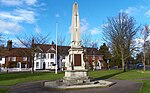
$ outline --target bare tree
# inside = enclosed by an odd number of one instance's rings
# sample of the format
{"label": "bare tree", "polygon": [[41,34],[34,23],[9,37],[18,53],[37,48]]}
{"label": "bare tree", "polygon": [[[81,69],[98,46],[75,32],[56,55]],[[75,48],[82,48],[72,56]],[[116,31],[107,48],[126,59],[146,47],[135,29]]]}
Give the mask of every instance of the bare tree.
{"label": "bare tree", "polygon": [[98,42],[94,41],[92,41],[90,45],[92,45],[90,47],[98,49]]}
{"label": "bare tree", "polygon": [[133,43],[134,37],[136,34],[138,30],[139,32],[139,27],[136,27],[136,22],[134,18],[133,17],[129,17],[126,13],[119,13],[118,16],[114,17],[109,17],[107,20],[107,24],[109,25],[104,26],[103,29],[104,32],[103,32],[105,39],[108,43],[110,46],[111,47],[113,56],[120,58],[122,62],[122,67],[123,71],[126,71],[126,64],[128,60],[128,58],[130,58],[132,53],[135,48],[133,45],[132,47]]}
{"label": "bare tree", "polygon": [[147,52],[146,50],[146,54],[147,64],[150,65],[150,51],[149,53],[150,49],[150,43],[149,41]]}
{"label": "bare tree", "polygon": [[91,36],[89,34],[85,33],[82,35],[82,37],[81,42],[84,47],[90,47],[91,45],[92,40],[91,42]]}
{"label": "bare tree", "polygon": [[150,35],[149,36],[150,32],[150,29],[148,25],[145,25],[142,31],[143,35],[144,44],[143,45],[143,53],[144,51],[143,56],[143,65],[144,65],[143,69],[145,72],[146,68],[145,66],[146,60],[146,52],[149,53],[147,52],[149,47],[148,48],[149,42],[148,38]]}
{"label": "bare tree", "polygon": [[66,36],[58,35],[58,45],[63,46],[68,46],[69,45],[69,41],[67,41]]}
{"label": "bare tree", "polygon": [[26,35],[26,34],[23,36],[16,36],[16,37],[20,42],[23,46],[29,49],[29,51],[28,51],[30,55],[31,62],[32,66],[31,64],[32,70],[31,72],[34,73],[34,59],[37,45],[36,47],[36,45],[40,44],[44,44],[48,43],[49,39],[49,35],[43,36],[42,34],[30,35]]}

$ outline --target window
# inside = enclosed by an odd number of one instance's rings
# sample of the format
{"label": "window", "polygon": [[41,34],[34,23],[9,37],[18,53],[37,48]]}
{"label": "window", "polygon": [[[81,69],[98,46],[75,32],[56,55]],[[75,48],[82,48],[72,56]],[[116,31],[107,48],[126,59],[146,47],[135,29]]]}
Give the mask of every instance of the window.
{"label": "window", "polygon": [[2,61],[2,57],[0,55],[0,61]]}
{"label": "window", "polygon": [[49,66],[49,61],[48,63],[48,68]]}
{"label": "window", "polygon": [[23,61],[27,61],[27,57],[23,57]]}
{"label": "window", "polygon": [[41,54],[41,58],[44,59],[46,58],[46,54]]}
{"label": "window", "polygon": [[39,68],[39,62],[36,62],[36,68]]}
{"label": "window", "polygon": [[54,54],[51,54],[50,57],[52,59],[54,59]]}
{"label": "window", "polygon": [[36,54],[36,58],[38,58],[38,56],[40,55]]}
{"label": "window", "polygon": [[36,59],[38,59],[42,57],[41,54],[42,53],[36,53]]}
{"label": "window", "polygon": [[20,68],[20,63],[18,61],[17,66],[17,68]]}
{"label": "window", "polygon": [[16,57],[11,57],[11,61],[16,61]]}

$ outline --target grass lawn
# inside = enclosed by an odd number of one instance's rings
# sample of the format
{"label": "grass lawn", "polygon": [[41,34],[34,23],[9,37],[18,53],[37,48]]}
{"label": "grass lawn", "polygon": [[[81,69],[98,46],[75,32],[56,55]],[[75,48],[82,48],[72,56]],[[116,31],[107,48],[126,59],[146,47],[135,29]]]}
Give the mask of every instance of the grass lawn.
{"label": "grass lawn", "polygon": [[8,73],[0,74],[0,86],[7,86],[14,85],[18,83],[27,82],[33,81],[44,80],[57,80],[62,78],[64,74],[62,73],[54,74],[56,73],[44,72],[36,72],[33,74],[32,74],[29,72],[19,72],[17,73]]}
{"label": "grass lawn", "polygon": [[93,71],[95,72],[91,71],[89,72],[89,76],[92,77],[102,79],[106,79],[110,78],[124,80],[133,80],[145,78],[150,78],[150,72],[149,74],[150,71],[145,71],[133,70],[125,72],[122,72],[122,70],[104,70],[100,71]]}
{"label": "grass lawn", "polygon": [[[101,79],[106,79],[111,78],[116,79],[127,80],[138,81],[143,83],[143,86],[140,92],[138,93],[149,93],[150,89],[150,80],[140,80],[138,79],[145,78],[150,78],[150,71],[143,71],[133,70],[125,72],[123,72],[120,70],[102,70],[100,71],[89,71],[89,76],[94,78]],[[9,86],[14,85],[18,83],[27,82],[42,80],[56,80],[61,79],[64,75],[64,73],[60,73],[56,74],[48,72],[37,72],[33,74],[32,74],[29,72],[21,72],[17,73],[8,73],[0,74],[0,86]],[[8,89],[4,89],[0,88],[0,93],[6,93],[4,92]]]}
{"label": "grass lawn", "polygon": [[[140,93],[150,93],[150,71],[145,71],[133,70],[125,72],[123,72],[120,70],[108,70],[110,71],[106,70],[102,70],[104,71],[99,71],[89,72],[89,76],[100,79],[106,79],[110,78],[114,79],[127,80],[142,82],[143,84],[141,91],[137,92]],[[144,79],[148,79],[149,77],[149,80],[141,80]]]}
{"label": "grass lawn", "polygon": [[4,93],[8,91],[8,88],[0,88],[0,93]]}

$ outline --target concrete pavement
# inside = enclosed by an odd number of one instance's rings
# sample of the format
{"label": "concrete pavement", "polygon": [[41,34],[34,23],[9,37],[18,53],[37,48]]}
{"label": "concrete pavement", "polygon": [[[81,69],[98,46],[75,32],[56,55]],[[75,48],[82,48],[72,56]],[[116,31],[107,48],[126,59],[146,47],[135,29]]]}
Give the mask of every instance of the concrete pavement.
{"label": "concrete pavement", "polygon": [[18,84],[14,86],[12,86],[8,92],[9,93],[126,93],[135,92],[139,91],[142,85],[142,83],[129,81],[127,80],[120,80],[108,79],[108,81],[116,82],[116,84],[110,87],[104,88],[94,88],[80,89],[64,90],[56,90],[48,88],[43,87],[43,82],[45,81],[41,81],[31,82]]}

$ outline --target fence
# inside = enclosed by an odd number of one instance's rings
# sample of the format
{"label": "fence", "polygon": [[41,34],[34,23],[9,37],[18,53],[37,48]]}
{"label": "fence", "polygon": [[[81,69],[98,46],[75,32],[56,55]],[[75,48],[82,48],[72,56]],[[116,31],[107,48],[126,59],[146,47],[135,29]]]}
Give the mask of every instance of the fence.
{"label": "fence", "polygon": [[29,68],[0,68],[0,72],[19,72],[22,71],[20,72],[27,71],[31,71],[33,69]]}

